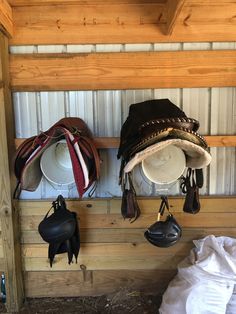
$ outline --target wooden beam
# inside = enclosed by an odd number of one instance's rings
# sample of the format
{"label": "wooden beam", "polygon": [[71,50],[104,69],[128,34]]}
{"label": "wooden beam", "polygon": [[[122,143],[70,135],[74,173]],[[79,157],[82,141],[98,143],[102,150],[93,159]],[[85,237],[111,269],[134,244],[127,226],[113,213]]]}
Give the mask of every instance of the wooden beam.
{"label": "wooden beam", "polygon": [[[95,144],[98,149],[116,148],[120,147],[119,146],[119,141],[121,140],[117,137],[96,137],[95,139],[94,137]],[[15,146],[17,149],[20,145],[20,144],[24,142],[25,138],[16,138],[15,141]]]}
{"label": "wooden beam", "polygon": [[141,42],[146,41],[145,38],[150,37],[149,32],[155,36],[156,31],[161,32],[158,27],[159,23],[164,23],[164,4],[157,1],[145,2],[126,1],[126,3],[121,3],[124,1],[115,0],[111,0],[104,3],[100,1],[93,1],[91,5],[86,4],[82,5],[77,3],[69,5],[62,4],[60,5],[48,5],[17,7],[13,7],[14,29],[14,37],[11,42],[12,45],[33,44],[33,42],[39,44],[62,44],[63,42],[68,44],[83,43],[91,44],[92,43],[108,43],[117,42],[121,43],[130,41]]}
{"label": "wooden beam", "polygon": [[13,35],[13,26],[12,13],[12,9],[7,0],[1,0],[0,3],[0,27],[3,32],[9,37],[12,37]]}
{"label": "wooden beam", "polygon": [[[155,222],[157,218],[157,206],[158,202],[156,202],[156,206],[152,208],[152,213],[143,214],[131,225],[129,220],[124,220],[120,212],[113,214],[97,214],[95,219],[95,214],[80,213],[79,209],[76,210],[80,218],[80,227],[88,229],[93,228],[99,228],[108,229],[112,228],[117,229],[125,229],[142,228],[143,230]],[[219,228],[223,225],[226,229],[229,228],[235,228],[236,213],[234,212],[227,213],[227,215],[223,212],[217,212],[209,214],[205,211],[201,210],[197,215],[189,215],[180,211],[178,212],[173,211],[174,216],[180,225],[184,228]],[[22,229],[29,231],[35,230],[44,217],[43,215],[33,215],[31,216],[24,216],[24,219],[21,220]]]}
{"label": "wooden beam", "polygon": [[10,312],[18,312],[23,300],[23,292],[22,269],[21,258],[19,220],[18,211],[12,199],[11,177],[13,177],[13,173],[9,156],[13,156],[12,143],[14,144],[14,138],[12,133],[14,123],[12,121],[13,117],[12,110],[11,96],[9,88],[8,55],[8,41],[4,35],[0,32],[0,80],[4,80],[4,88],[0,88],[0,123],[1,127],[0,138],[0,149],[1,153],[0,170],[0,184],[1,188],[0,199],[0,215],[2,232],[3,248],[5,264],[4,270],[6,275],[6,277],[7,310]]}
{"label": "wooden beam", "polygon": [[[130,229],[125,228],[121,230],[112,228],[108,229],[100,228],[90,228],[89,230],[85,228],[80,228],[80,235],[81,243],[129,243],[140,243],[147,242],[143,234],[145,230],[140,228]],[[191,241],[195,239],[202,238],[210,234],[214,234],[216,236],[223,236],[226,234],[231,237],[236,237],[236,232],[235,228],[226,228],[222,227],[220,228],[183,228],[182,233],[183,231],[182,240],[180,241]],[[37,228],[34,230],[22,230],[21,237],[21,244],[40,244],[45,243],[39,234]]]}
{"label": "wooden beam", "polygon": [[166,12],[167,10],[166,17],[167,15],[166,28],[166,35],[171,35],[173,31],[175,25],[177,21],[177,19],[180,14],[185,2],[185,0],[167,0],[166,7]]}
{"label": "wooden beam", "polygon": [[[235,147],[236,145],[236,135],[219,135],[217,136],[204,136],[210,148],[211,147]],[[117,137],[96,137],[98,138],[94,138],[96,147],[99,149],[118,148],[119,146],[120,139]],[[18,148],[20,144],[24,142],[25,138],[19,138],[15,139],[15,144],[16,148]]]}
{"label": "wooden beam", "polygon": [[[105,199],[97,198],[92,199],[88,198],[81,200],[67,200],[67,205],[70,210],[76,211],[81,215],[94,215],[95,218],[102,214],[120,214],[121,202],[120,198]],[[201,196],[201,206],[202,204],[201,212],[207,214],[222,213],[231,213],[235,214],[236,197],[214,196]],[[51,202],[48,200],[18,200],[21,219],[25,220],[27,217],[32,218],[32,216],[36,216],[43,217],[51,206]],[[153,214],[156,208],[158,208],[161,202],[160,197],[138,197],[138,202],[142,212],[144,215],[149,214]],[[174,213],[182,213],[182,210],[184,202],[184,197],[170,197],[169,201],[171,209]],[[36,228],[31,227],[26,229],[22,226],[23,231],[31,229],[32,230],[37,230],[37,226]],[[132,224],[131,223],[129,228],[136,229],[136,222]],[[183,214],[191,220],[192,215]],[[93,228],[92,225],[88,229]]]}
{"label": "wooden beam", "polygon": [[[91,200],[77,201],[68,201],[67,204],[69,209],[75,211],[80,219],[80,229],[115,229],[130,230],[134,229],[136,230],[141,228],[143,230],[155,220],[157,215],[156,209],[160,207],[160,198],[154,198],[148,199],[138,198],[138,201],[142,214],[139,219],[132,224],[130,224],[129,220],[124,220],[121,214],[121,199],[113,199],[108,201],[104,207],[97,210],[96,199],[94,199],[94,206],[88,208],[85,204],[90,204]],[[236,197],[207,197],[201,196],[201,211],[196,215],[190,215],[183,212],[184,198],[170,198],[169,201],[172,213],[183,228],[196,228],[200,229],[213,228],[235,228],[235,223],[236,215],[235,213]],[[50,207],[51,203],[47,201],[21,201],[19,204],[21,215],[21,225],[22,231],[36,231],[40,222],[43,218]]]}
{"label": "wooden beam", "polygon": [[109,294],[119,292],[122,286],[122,291],[133,292],[141,291],[145,293],[154,293],[156,294],[164,292],[165,289],[170,281],[176,273],[176,270],[158,270],[120,270],[116,271],[112,270],[98,271],[93,271],[92,276],[93,282],[84,283],[83,273],[80,271],[72,272],[74,271],[60,272],[55,271],[49,272],[25,272],[26,292],[27,297],[59,297],[68,296],[72,297],[81,296],[91,296]]}
{"label": "wooden beam", "polygon": [[[53,5],[51,6],[58,5],[72,5],[70,4],[84,5],[88,6],[89,5],[97,5],[106,4],[110,5],[114,4],[114,0],[8,0],[9,4],[13,7],[24,6],[32,6],[49,5]],[[116,3],[123,4],[135,4],[154,3],[166,3],[166,0],[116,0]]]}
{"label": "wooden beam", "polygon": [[16,54],[10,56],[10,67],[11,87],[13,91],[88,90],[161,88],[223,87],[236,86],[236,56],[235,51],[230,50],[214,51],[182,51],[160,52],[136,52],[112,53],[68,54]]}
{"label": "wooden beam", "polygon": [[[167,21],[165,4],[163,1],[119,0],[105,0],[107,1],[95,0],[80,1],[73,0],[69,1],[70,5],[66,5],[67,1],[60,0],[56,1],[45,0],[45,1],[34,0],[30,1],[22,0],[10,0],[13,6],[14,28],[14,35],[10,43],[11,45],[64,44],[74,44],[137,43],[184,42],[235,41],[236,26],[235,22],[236,6],[235,1],[221,0],[196,1],[192,0],[186,0],[186,4],[182,7],[182,11],[175,11],[180,15],[171,14],[173,11],[169,10],[169,20]],[[166,23],[173,26],[173,21],[175,25],[172,34],[166,35]],[[178,0],[170,0],[170,2],[175,2]]]}
{"label": "wooden beam", "polygon": [[236,135],[214,135],[210,136],[205,136],[205,138],[207,142],[210,147],[235,147],[236,145]]}

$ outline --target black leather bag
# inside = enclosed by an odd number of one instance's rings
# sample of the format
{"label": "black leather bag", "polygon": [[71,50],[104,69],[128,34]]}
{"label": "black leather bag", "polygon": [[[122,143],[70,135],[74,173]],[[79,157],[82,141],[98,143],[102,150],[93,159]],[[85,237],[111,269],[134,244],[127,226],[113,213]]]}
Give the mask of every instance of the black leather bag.
{"label": "black leather bag", "polygon": [[[59,195],[56,200],[52,204],[52,206],[38,226],[39,233],[45,242],[49,243],[48,253],[48,257],[50,262],[51,267],[56,254],[68,253],[68,263],[71,264],[74,255],[77,263],[78,256],[80,247],[80,243],[79,228],[77,218],[77,214],[68,210],[63,196]],[[49,212],[53,207],[54,211],[49,217]]]}

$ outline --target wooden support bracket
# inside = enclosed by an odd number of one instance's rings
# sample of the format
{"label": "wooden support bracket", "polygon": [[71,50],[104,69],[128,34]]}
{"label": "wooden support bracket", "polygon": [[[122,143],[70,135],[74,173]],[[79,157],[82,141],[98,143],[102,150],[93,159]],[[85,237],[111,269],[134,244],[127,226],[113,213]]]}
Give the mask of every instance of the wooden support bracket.
{"label": "wooden support bracket", "polygon": [[177,19],[184,5],[185,0],[168,0],[166,6],[166,13],[167,17],[166,28],[166,35],[171,35],[175,26]]}
{"label": "wooden support bracket", "polygon": [[12,13],[12,9],[8,2],[5,0],[1,0],[0,3],[0,28],[8,37],[12,37],[13,35],[13,26]]}

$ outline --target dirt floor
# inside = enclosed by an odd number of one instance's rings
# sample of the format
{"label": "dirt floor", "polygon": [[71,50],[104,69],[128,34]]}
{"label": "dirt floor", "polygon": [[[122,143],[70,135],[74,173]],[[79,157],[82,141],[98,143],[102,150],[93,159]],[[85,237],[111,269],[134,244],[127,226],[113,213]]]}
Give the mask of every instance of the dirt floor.
{"label": "dirt floor", "polygon": [[[108,296],[90,297],[66,298],[48,298],[30,299],[26,300],[25,305],[19,313],[22,314],[54,313],[61,314],[59,313],[68,314],[72,313],[83,314],[91,314],[95,313],[108,314],[126,314],[130,313],[135,314],[158,314],[161,301],[161,295],[142,295],[137,292],[129,292],[121,291]],[[0,303],[0,313],[6,313],[4,306]]]}

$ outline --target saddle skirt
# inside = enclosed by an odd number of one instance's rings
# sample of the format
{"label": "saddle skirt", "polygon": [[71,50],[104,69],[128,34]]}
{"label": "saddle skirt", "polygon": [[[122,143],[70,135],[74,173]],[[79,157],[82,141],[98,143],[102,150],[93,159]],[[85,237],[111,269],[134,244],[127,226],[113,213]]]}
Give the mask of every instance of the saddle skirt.
{"label": "saddle skirt", "polygon": [[14,161],[14,170],[18,183],[16,190],[20,190],[35,191],[39,184],[43,175],[40,166],[40,159],[43,153],[49,146],[62,139],[65,139],[67,144],[71,160],[75,182],[80,198],[88,190],[91,185],[99,179],[100,173],[100,158],[91,133],[87,125],[82,119],[74,117],[61,119],[46,131],[25,140],[17,149]]}

